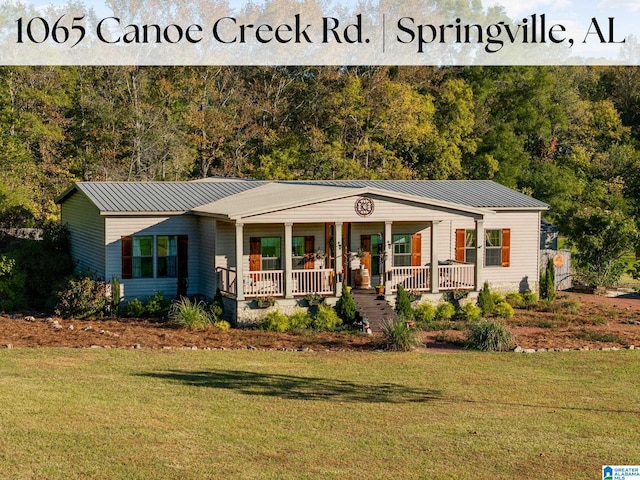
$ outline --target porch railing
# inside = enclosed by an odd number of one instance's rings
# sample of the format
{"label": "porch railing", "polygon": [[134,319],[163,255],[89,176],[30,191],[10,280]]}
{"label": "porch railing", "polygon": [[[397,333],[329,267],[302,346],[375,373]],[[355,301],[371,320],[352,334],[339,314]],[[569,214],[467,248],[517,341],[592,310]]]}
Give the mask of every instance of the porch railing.
{"label": "porch railing", "polygon": [[233,295],[237,295],[237,287],[236,280],[237,276],[236,271],[226,268],[221,267],[217,267],[216,271],[217,277],[217,285],[221,292]]}
{"label": "porch railing", "polygon": [[335,276],[333,270],[329,269],[307,269],[303,270],[292,270],[292,293],[295,295],[303,295],[316,293],[321,294],[333,294],[335,290]]}
{"label": "porch railing", "polygon": [[454,264],[452,265],[439,265],[438,267],[439,289],[444,291],[448,290],[463,289],[474,289],[475,285],[475,265],[471,264]]}
{"label": "porch railing", "polygon": [[284,286],[283,279],[284,274],[283,270],[271,270],[267,271],[254,271],[248,272],[243,275],[243,281],[244,295],[248,297],[255,296],[284,296],[283,284]]}
{"label": "porch railing", "polygon": [[431,270],[429,266],[405,266],[401,267],[393,267],[391,275],[391,291],[396,293],[398,284],[400,284],[408,291],[422,291],[426,292],[431,290],[430,273]]}

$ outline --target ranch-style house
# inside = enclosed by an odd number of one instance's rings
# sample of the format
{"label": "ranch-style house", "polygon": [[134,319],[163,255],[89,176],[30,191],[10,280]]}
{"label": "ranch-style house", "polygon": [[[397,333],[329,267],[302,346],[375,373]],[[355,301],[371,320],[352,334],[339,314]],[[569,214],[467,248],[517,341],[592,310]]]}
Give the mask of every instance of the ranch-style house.
{"label": "ranch-style house", "polygon": [[187,182],[76,182],[58,198],[62,221],[70,230],[72,253],[79,272],[90,272],[108,281],[115,277],[121,282],[123,299],[144,298],[160,291],[169,296],[182,293],[212,298],[219,288],[238,318],[250,317],[257,298],[268,297],[276,299],[280,305],[293,305],[308,294],[320,294],[332,303],[339,297],[343,283],[353,286],[385,285],[385,295],[392,297],[400,284],[410,291],[435,298],[452,289],[478,291],[487,280],[493,289],[504,291],[537,290],[541,212],[549,207],[544,203],[492,181],[372,181],[266,181],[214,178]]}

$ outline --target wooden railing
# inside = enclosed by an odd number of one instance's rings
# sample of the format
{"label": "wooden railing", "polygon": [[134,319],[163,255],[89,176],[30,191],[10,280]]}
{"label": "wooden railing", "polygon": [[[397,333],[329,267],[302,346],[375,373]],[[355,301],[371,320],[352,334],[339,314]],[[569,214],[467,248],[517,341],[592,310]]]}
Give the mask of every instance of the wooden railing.
{"label": "wooden railing", "polygon": [[429,266],[406,266],[402,267],[392,267],[391,288],[391,292],[396,292],[398,284],[400,284],[408,291],[430,291],[430,287],[431,283],[430,278],[430,272],[431,270]]}
{"label": "wooden railing", "polygon": [[475,285],[475,266],[472,264],[455,264],[451,265],[439,265],[438,267],[439,289],[443,291],[459,289],[474,289]]}
{"label": "wooden railing", "polygon": [[260,296],[284,296],[283,281],[284,274],[283,270],[269,270],[267,271],[254,271],[248,272],[243,275],[243,285],[245,297]]}
{"label": "wooden railing", "polygon": [[329,269],[307,269],[303,270],[292,270],[292,293],[295,295],[303,295],[316,293],[321,294],[333,294],[335,290],[335,276],[333,270]]}

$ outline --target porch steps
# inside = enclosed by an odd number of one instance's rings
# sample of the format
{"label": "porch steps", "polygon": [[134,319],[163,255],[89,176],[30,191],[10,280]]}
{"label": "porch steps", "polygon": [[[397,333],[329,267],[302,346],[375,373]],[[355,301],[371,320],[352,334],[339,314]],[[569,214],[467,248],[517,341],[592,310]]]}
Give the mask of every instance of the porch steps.
{"label": "porch steps", "polygon": [[389,318],[393,319],[397,318],[397,314],[384,298],[377,295],[374,289],[360,289],[354,288],[351,292],[353,298],[356,304],[358,313],[360,320],[367,319],[373,332],[380,332],[384,319]]}

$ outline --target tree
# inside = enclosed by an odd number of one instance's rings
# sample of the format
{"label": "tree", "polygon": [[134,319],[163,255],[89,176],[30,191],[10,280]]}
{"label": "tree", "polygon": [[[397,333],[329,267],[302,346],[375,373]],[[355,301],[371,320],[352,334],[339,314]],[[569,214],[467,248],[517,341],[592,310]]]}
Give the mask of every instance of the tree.
{"label": "tree", "polygon": [[587,206],[577,210],[570,220],[570,244],[579,251],[575,256],[578,273],[588,284],[595,286],[615,285],[627,266],[622,257],[631,251],[638,238],[638,232],[633,220],[618,210],[610,210],[598,207]]}
{"label": "tree", "polygon": [[404,321],[412,320],[414,316],[414,311],[411,304],[411,301],[408,294],[402,285],[398,284],[397,288],[397,292],[395,309],[401,319],[406,320]]}
{"label": "tree", "polygon": [[336,312],[342,320],[344,324],[348,325],[352,325],[354,324],[357,312],[357,308],[352,296],[346,284],[343,283],[341,297],[338,301],[336,307]]}

